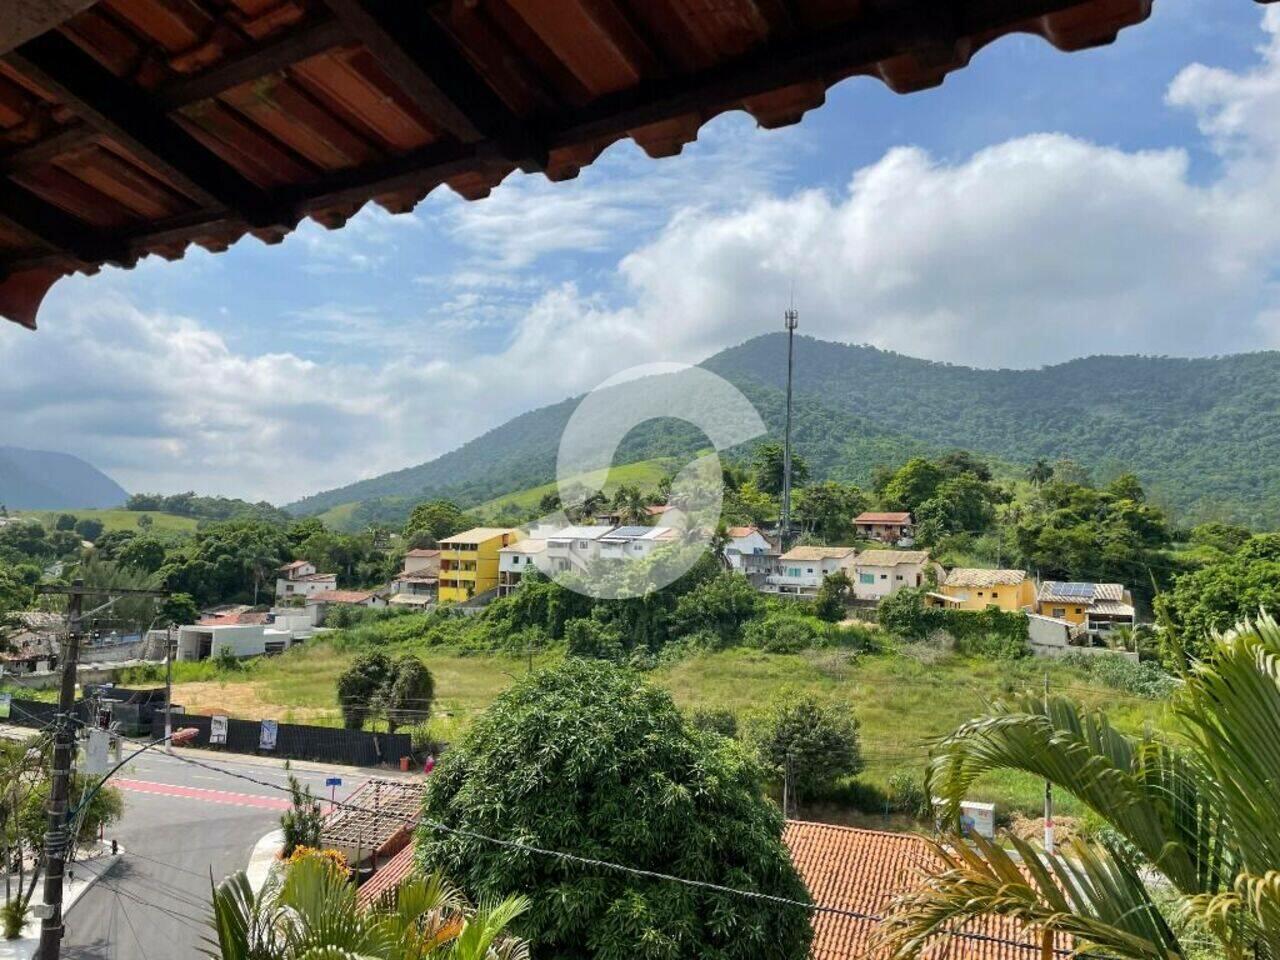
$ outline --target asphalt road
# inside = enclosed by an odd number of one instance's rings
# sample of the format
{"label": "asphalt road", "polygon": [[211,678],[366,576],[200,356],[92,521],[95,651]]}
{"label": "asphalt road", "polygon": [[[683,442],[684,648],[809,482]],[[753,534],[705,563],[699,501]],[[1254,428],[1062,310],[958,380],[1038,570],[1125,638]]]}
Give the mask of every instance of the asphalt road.
{"label": "asphalt road", "polygon": [[[62,956],[71,960],[181,960],[208,956],[210,883],[245,867],[254,846],[263,835],[277,828],[282,806],[287,806],[287,794],[195,766],[155,752],[138,759],[116,775],[124,800],[124,818],[107,833],[107,839],[117,838],[126,852],[119,863],[76,902],[67,916]],[[287,776],[282,766],[221,755],[198,754],[203,760],[283,786]],[[328,798],[324,772],[296,769],[294,773],[319,796]],[[366,779],[362,772],[336,766],[331,772],[343,779],[339,800]]]}

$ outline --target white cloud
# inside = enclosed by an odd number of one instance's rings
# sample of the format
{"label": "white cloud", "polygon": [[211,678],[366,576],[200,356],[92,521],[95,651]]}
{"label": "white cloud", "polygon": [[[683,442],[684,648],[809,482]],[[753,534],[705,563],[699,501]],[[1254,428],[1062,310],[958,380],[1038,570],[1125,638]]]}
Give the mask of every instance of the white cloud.
{"label": "white cloud", "polygon": [[[340,355],[320,364],[289,355],[243,356],[193,320],[142,313],[124,301],[97,296],[92,281],[75,281],[52,297],[39,334],[0,330],[0,365],[15,373],[0,385],[0,399],[12,418],[3,440],[82,452],[135,489],[196,489],[284,499],[430,458],[521,411],[580,392],[631,365],[664,360],[693,361],[753,335],[777,329],[794,278],[804,333],[980,366],[1028,366],[1096,353],[1208,354],[1280,345],[1280,307],[1273,266],[1280,251],[1280,9],[1264,16],[1266,43],[1253,70],[1234,72],[1195,64],[1169,85],[1168,105],[1193,113],[1217,168],[1198,176],[1183,149],[1133,152],[1052,133],[1025,135],[957,159],[942,160],[917,147],[900,147],[852,174],[843,190],[776,193],[777,149],[733,119],[713,124],[704,136],[725,138],[709,162],[648,162],[623,149],[579,182],[555,185],[517,177],[478,204],[442,200],[412,217],[357,217],[355,233],[321,234],[313,251],[319,262],[340,262],[347,242],[366,255],[398,239],[389,225],[409,221],[449,229],[465,260],[453,275],[419,278],[439,293],[452,327],[381,315],[376,306],[315,308],[331,343],[445,337],[455,346],[426,360],[403,354],[380,366],[356,366]],[[549,281],[529,269],[561,253],[619,250],[616,273],[602,284]],[[482,334],[490,347],[463,353],[455,345]],[[738,165],[728,160],[746,148],[761,151]],[[649,238],[633,250],[620,246],[638,233]],[[763,174],[732,177],[758,161]]]}

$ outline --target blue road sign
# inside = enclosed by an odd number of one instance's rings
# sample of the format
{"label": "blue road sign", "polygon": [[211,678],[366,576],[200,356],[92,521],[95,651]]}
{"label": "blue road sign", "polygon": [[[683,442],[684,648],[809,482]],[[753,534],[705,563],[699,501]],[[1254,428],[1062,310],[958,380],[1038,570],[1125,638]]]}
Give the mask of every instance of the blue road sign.
{"label": "blue road sign", "polygon": [[339,777],[328,777],[325,782],[325,787],[338,787],[342,786],[342,779]]}

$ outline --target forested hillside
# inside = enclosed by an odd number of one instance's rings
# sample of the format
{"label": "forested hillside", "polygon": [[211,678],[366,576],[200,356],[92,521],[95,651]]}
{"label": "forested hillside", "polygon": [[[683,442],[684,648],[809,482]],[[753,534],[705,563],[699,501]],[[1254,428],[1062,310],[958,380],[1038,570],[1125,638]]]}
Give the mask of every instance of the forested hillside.
{"label": "forested hillside", "polygon": [[[897,465],[911,456],[960,447],[1017,464],[1069,458],[1105,477],[1127,468],[1137,473],[1155,496],[1185,520],[1227,519],[1264,529],[1280,525],[1280,353],[1262,353],[1194,360],[1154,357],[1092,357],[1038,370],[982,370],[925,361],[875,349],[800,338],[796,342],[796,442],[818,479],[829,477],[864,484],[878,464]],[[353,522],[402,519],[414,501],[445,495],[466,506],[553,480],[559,438],[577,400],[569,400],[525,414],[433,461],[304,499],[289,509],[305,515],[357,500]],[[746,393],[775,437],[781,432],[785,379],[785,338],[779,334],[757,338],[709,358],[701,365],[727,378]],[[665,456],[685,456],[708,444],[703,434],[685,424],[656,420],[632,432],[617,452],[617,464]]]}

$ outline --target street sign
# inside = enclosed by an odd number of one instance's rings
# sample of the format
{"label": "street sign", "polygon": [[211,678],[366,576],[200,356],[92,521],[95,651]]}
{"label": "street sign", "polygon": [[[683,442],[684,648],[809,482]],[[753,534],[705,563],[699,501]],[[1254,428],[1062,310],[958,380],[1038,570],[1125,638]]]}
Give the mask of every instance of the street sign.
{"label": "street sign", "polygon": [[328,777],[325,782],[325,787],[338,787],[342,786],[342,779],[339,777]]}

